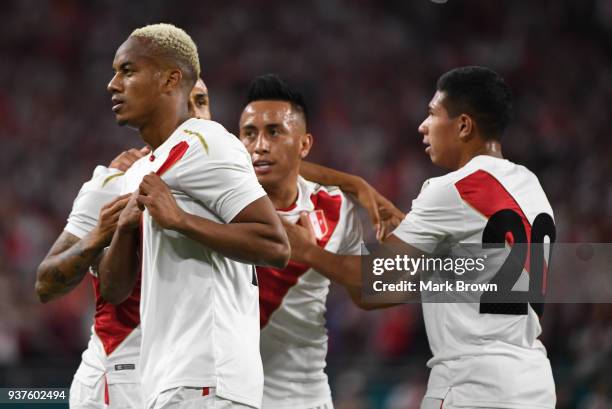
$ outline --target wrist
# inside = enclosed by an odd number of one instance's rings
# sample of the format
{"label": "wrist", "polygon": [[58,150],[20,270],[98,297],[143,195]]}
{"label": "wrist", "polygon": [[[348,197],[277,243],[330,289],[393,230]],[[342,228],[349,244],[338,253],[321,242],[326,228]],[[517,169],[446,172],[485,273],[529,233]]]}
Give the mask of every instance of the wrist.
{"label": "wrist", "polygon": [[177,212],[173,222],[168,226],[169,229],[174,230],[180,232],[184,232],[188,229],[189,219],[189,214],[177,207]]}
{"label": "wrist", "polygon": [[109,240],[106,240],[97,228],[96,228],[90,232],[90,233],[83,237],[81,241],[81,245],[84,250],[99,250],[103,248],[108,244]]}
{"label": "wrist", "polygon": [[317,244],[313,243],[307,243],[300,252],[300,259],[299,261],[305,264],[312,265],[313,261],[317,259],[317,254],[320,249]]}
{"label": "wrist", "polygon": [[120,234],[130,234],[134,232],[138,227],[139,223],[134,224],[130,223],[118,223],[116,229],[116,231]]}

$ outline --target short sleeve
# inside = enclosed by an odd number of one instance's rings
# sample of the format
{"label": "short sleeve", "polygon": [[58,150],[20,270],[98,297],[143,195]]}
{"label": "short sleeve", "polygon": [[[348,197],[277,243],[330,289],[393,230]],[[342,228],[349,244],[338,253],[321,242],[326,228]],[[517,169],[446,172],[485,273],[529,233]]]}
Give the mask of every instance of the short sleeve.
{"label": "short sleeve", "polygon": [[228,224],[237,214],[252,202],[266,195],[256,177],[249,154],[237,138],[226,131],[215,130],[212,134],[203,133],[201,140],[192,139],[184,158],[178,164],[178,185],[184,193],[201,202]]}
{"label": "short sleeve", "polygon": [[464,208],[452,184],[432,183],[426,180],[418,197],[413,201],[411,210],[392,234],[406,243],[423,251],[431,253],[443,242],[450,238],[461,234],[464,226]]}
{"label": "short sleeve", "polygon": [[338,254],[347,255],[361,255],[363,242],[363,230],[357,209],[353,201],[348,197],[344,195],[343,200],[344,223],[345,225],[344,233],[345,232],[343,241],[338,251]]}
{"label": "short sleeve", "polygon": [[83,185],[73,203],[73,207],[69,216],[64,230],[74,235],[80,239],[93,230],[97,224],[100,210],[105,204],[115,199],[119,194],[121,187],[121,180],[122,172],[102,166],[98,166],[95,170],[92,179]]}

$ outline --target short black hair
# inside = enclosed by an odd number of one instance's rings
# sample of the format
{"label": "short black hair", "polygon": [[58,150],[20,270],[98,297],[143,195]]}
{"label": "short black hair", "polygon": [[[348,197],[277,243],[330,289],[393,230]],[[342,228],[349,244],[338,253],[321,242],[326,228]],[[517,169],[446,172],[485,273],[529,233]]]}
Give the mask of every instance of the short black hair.
{"label": "short black hair", "polygon": [[454,69],[441,75],[437,82],[437,90],[446,94],[442,102],[451,118],[464,114],[472,116],[476,122],[483,136],[488,139],[499,139],[507,127],[512,117],[512,97],[510,88],[499,74],[489,68],[476,66],[468,66]]}
{"label": "short black hair", "polygon": [[305,124],[307,123],[308,115],[307,108],[302,94],[292,88],[276,74],[269,73],[256,77],[250,84],[247,96],[247,101],[245,105],[255,101],[266,100],[276,100],[289,102],[295,110],[303,115]]}

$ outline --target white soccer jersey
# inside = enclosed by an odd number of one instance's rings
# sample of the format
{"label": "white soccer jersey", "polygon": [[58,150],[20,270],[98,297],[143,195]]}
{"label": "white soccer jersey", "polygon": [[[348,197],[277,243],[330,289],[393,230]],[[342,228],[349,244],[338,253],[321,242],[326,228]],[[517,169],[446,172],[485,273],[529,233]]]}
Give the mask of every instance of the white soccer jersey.
{"label": "white soccer jersey", "polygon": [[[217,396],[254,407],[261,406],[263,375],[259,350],[259,318],[258,295],[253,266],[233,261],[174,231],[160,228],[145,209],[143,216],[142,235],[143,246],[141,318],[142,322],[141,381],[147,408],[162,391],[177,387],[215,387]],[[189,213],[220,223],[228,223],[249,204],[266,194],[256,179],[249,155],[239,140],[216,122],[197,119],[190,119],[178,127],[169,138],[150,155],[137,161],[126,173],[123,193],[134,192],[146,174],[156,171],[170,188],[179,206]]]}
{"label": "white soccer jersey", "polygon": [[[257,267],[260,290],[261,338],[261,351],[265,378],[263,408],[289,409],[313,408],[331,401],[331,395],[325,371],[327,348],[327,331],[325,327],[326,298],[329,290],[329,280],[308,266],[290,261],[285,269]],[[278,210],[279,214],[294,222],[298,221],[300,212],[308,211],[317,237],[317,244],[331,252],[341,254],[360,254],[362,239],[361,224],[353,203],[336,187],[326,187],[307,181],[300,177],[298,181],[298,199],[290,209]]]}
{"label": "white soccer jersey", "polygon": [[[76,379],[88,386],[93,386],[105,375],[107,384],[132,383],[140,383],[137,370],[140,345],[139,283],[127,300],[116,306],[107,302],[99,295],[99,279],[92,274],[96,306],[94,321],[88,346],[82,356],[82,361],[75,375]],[[115,169],[98,166],[94,171],[92,179],[83,185],[76,199],[64,230],[78,237],[82,238],[94,229],[98,221],[100,209],[119,195],[123,173]]]}
{"label": "white soccer jersey", "polygon": [[[538,315],[528,303],[524,311],[506,311],[510,304],[501,304],[501,311],[481,310],[481,303],[423,303],[424,320],[433,357],[428,363],[431,370],[426,397],[443,399],[451,388],[454,403],[460,406],[507,408],[554,408],[556,398],[551,369],[544,346],[537,338],[541,332]],[[524,167],[508,161],[488,156],[477,156],[462,168],[446,175],[426,181],[410,212],[393,234],[402,240],[427,252],[437,252],[443,245],[462,243],[482,243],[484,230],[492,215],[503,209],[511,209],[520,216],[529,241],[531,236],[531,226],[539,214],[553,216],[552,209],[536,176]],[[523,271],[520,281],[529,279],[527,273]]]}

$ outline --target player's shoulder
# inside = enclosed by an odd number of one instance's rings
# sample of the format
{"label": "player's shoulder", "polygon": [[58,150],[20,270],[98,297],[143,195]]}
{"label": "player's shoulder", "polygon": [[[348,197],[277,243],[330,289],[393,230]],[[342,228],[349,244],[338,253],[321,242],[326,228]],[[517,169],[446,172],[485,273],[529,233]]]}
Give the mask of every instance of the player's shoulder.
{"label": "player's shoulder", "polygon": [[514,164],[515,168],[514,172],[507,176],[508,180],[504,184],[512,193],[517,195],[517,200],[520,199],[527,209],[531,209],[537,213],[544,212],[550,214],[554,219],[554,213],[545,191],[537,175],[525,166],[518,164]]}
{"label": "player's shoulder", "polygon": [[82,187],[82,191],[110,191],[118,189],[121,187],[120,180],[125,175],[123,171],[113,168],[109,168],[105,166],[99,165],[94,169],[91,179],[86,182]]}
{"label": "player's shoulder", "polygon": [[422,188],[422,192],[426,190],[430,193],[446,193],[456,191],[458,185],[472,178],[478,179],[478,175],[499,179],[521,176],[528,179],[537,181],[537,177],[525,167],[517,164],[508,160],[485,155],[479,155],[471,160],[461,168],[438,177],[431,178],[425,181]]}
{"label": "player's shoulder", "polygon": [[189,118],[181,127],[181,131],[186,135],[197,137],[193,132],[197,132],[212,135],[224,135],[229,133],[225,127],[219,123],[215,121],[202,119],[198,118]]}
{"label": "player's shoulder", "polygon": [[[452,187],[458,182],[476,172],[480,170],[491,171],[495,166],[498,159],[490,157],[478,156],[471,160],[465,165],[459,169],[452,171],[441,176],[428,179],[424,184],[424,187],[438,188],[440,189]],[[493,158],[493,161],[489,160]],[[510,163],[509,161],[503,161]]]}
{"label": "player's shoulder", "polygon": [[490,161],[490,159],[499,160],[495,158],[489,157],[478,156],[459,169],[450,172],[440,176],[427,179],[423,184],[419,195],[413,204],[420,204],[426,207],[445,208],[449,206],[451,207],[460,205],[461,201],[457,186],[463,181],[480,172],[492,172],[492,168],[500,165]]}
{"label": "player's shoulder", "polygon": [[343,195],[343,193],[338,186],[330,185],[323,185],[306,179],[301,176],[298,176],[298,184],[300,188],[304,191],[309,193],[314,194],[320,193],[330,195]]}
{"label": "player's shoulder", "polygon": [[424,181],[417,199],[412,204],[425,202],[429,206],[435,204],[440,204],[446,202],[452,202],[458,199],[455,187],[455,183],[462,178],[463,172],[455,171],[442,176],[430,178]]}
{"label": "player's shoulder", "polygon": [[520,174],[525,178],[528,183],[532,183],[535,186],[540,188],[541,190],[541,185],[538,176],[524,165],[516,164],[512,162],[509,162],[515,166],[515,171]]}
{"label": "player's shoulder", "polygon": [[216,153],[221,153],[226,149],[232,147],[242,147],[242,145],[236,136],[231,133],[222,125],[215,121],[195,118],[191,118],[183,124],[179,130],[179,136],[181,140],[187,141],[191,150],[207,154]]}
{"label": "player's shoulder", "polygon": [[544,193],[543,189],[536,174],[523,165],[508,160],[484,155],[472,159],[464,168],[460,169],[459,177],[456,178],[455,185],[459,188],[485,189],[493,185],[501,184],[509,193],[519,192]]}
{"label": "player's shoulder", "polygon": [[355,203],[353,198],[349,195],[342,191],[340,187],[333,185],[323,185],[305,179],[299,175],[298,180],[298,185],[302,193],[310,199],[316,207],[328,208],[333,207],[339,209],[343,213],[355,210]]}
{"label": "player's shoulder", "polygon": [[301,191],[308,196],[312,198],[317,196],[322,197],[331,197],[336,198],[336,200],[342,201],[346,199],[346,195],[338,186],[330,185],[324,185],[302,178],[304,177],[298,176],[298,185]]}

